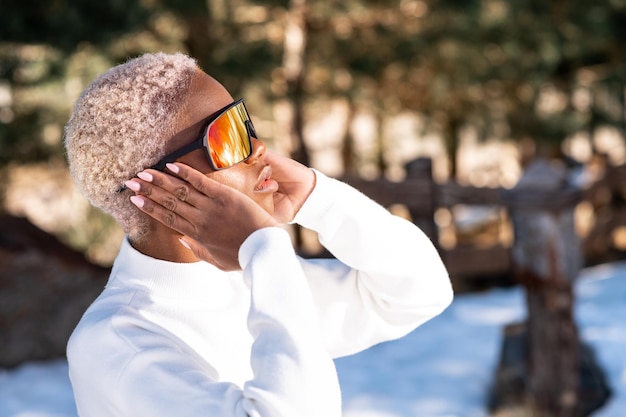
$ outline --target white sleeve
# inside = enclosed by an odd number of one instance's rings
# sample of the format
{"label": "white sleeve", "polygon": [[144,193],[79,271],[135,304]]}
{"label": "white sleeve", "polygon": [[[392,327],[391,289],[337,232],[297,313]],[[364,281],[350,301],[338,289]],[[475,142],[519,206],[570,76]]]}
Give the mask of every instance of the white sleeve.
{"label": "white sleeve", "polygon": [[413,223],[393,215],[389,211],[350,186],[316,171],[317,185],[293,221],[318,233],[320,241],[337,259],[302,260],[302,265],[319,308],[320,321],[328,349],[334,357],[355,353],[379,342],[401,337],[441,312],[452,302],[453,292],[447,271],[435,247],[427,236]]}
{"label": "white sleeve", "polygon": [[[243,268],[245,280],[251,291],[251,305],[248,320],[248,327],[254,339],[251,364],[255,377],[244,385],[244,392],[249,399],[248,404],[258,410],[259,416],[341,416],[341,398],[337,376],[333,361],[325,346],[318,320],[317,311],[309,286],[294,251],[288,234],[280,228],[269,228],[256,231],[245,241],[240,250],[240,262]],[[279,399],[280,409],[272,409],[276,404]]]}

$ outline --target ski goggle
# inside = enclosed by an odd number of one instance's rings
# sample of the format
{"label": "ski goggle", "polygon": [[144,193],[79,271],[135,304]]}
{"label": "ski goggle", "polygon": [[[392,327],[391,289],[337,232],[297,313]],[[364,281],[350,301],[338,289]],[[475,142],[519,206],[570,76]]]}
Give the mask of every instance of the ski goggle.
{"label": "ski goggle", "polygon": [[215,112],[208,120],[201,136],[191,143],[164,157],[154,165],[152,169],[164,170],[165,165],[196,149],[204,149],[207,159],[214,170],[219,170],[229,168],[249,158],[252,153],[251,137],[258,138],[242,98]]}

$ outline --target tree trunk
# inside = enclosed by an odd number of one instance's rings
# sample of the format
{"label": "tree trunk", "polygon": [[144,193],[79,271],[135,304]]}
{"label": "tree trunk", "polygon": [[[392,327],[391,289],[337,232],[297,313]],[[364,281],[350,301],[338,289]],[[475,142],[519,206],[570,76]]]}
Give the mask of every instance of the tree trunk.
{"label": "tree trunk", "polygon": [[[303,130],[304,126],[303,93],[304,66],[307,37],[306,10],[307,4],[306,0],[290,0],[285,30],[284,46],[283,69],[287,91],[287,99],[291,110],[288,115],[288,121],[291,150],[291,158],[305,165],[310,167],[310,157],[304,142]],[[301,249],[303,245],[302,229],[296,225],[293,232],[294,243],[295,247]]]}
{"label": "tree trunk", "polygon": [[291,122],[290,133],[292,145],[292,157],[305,165],[310,165],[310,158],[304,142],[303,133],[304,124],[303,105],[303,89],[304,67],[307,37],[306,24],[306,10],[307,4],[306,0],[290,0],[290,4],[285,31],[283,68],[287,89],[287,93],[291,106]]}

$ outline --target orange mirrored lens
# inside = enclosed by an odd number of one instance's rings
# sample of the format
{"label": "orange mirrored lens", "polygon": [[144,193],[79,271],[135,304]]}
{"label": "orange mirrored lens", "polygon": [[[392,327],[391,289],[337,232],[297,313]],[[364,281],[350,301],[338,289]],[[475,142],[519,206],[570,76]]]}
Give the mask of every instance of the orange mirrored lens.
{"label": "orange mirrored lens", "polygon": [[221,115],[209,125],[207,133],[208,145],[210,152],[210,157],[216,169],[227,168],[244,160],[251,155],[251,142],[248,133],[246,122],[249,118],[243,103],[239,103]]}

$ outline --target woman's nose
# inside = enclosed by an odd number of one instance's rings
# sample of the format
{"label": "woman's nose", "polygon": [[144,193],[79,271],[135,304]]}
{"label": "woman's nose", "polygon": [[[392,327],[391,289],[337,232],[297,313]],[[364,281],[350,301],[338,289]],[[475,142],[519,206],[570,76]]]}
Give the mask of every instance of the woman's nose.
{"label": "woman's nose", "polygon": [[249,158],[245,160],[245,163],[250,164],[254,164],[258,160],[265,157],[266,151],[267,151],[265,143],[262,141],[253,137],[251,139],[252,148],[252,152]]}

